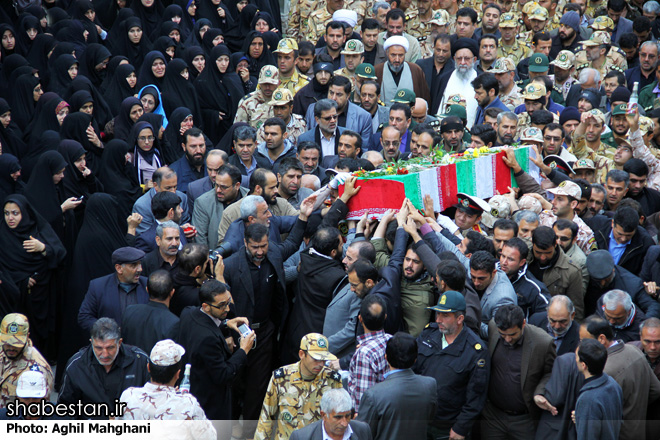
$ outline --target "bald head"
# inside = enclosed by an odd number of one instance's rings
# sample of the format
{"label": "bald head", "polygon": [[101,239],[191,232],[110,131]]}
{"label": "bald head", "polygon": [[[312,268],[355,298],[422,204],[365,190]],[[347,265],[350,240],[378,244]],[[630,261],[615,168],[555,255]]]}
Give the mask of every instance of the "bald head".
{"label": "bald head", "polygon": [[416,120],[421,119],[423,120],[427,115],[428,107],[427,101],[422,98],[416,98],[414,107],[412,109],[412,118]]}

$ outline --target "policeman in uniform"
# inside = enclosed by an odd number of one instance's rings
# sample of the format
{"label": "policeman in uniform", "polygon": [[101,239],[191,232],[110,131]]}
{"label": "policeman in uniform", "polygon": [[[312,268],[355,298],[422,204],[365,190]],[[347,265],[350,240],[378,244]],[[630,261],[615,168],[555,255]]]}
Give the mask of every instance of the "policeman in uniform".
{"label": "policeman in uniform", "polygon": [[258,81],[257,89],[244,97],[240,100],[234,122],[245,122],[251,125],[254,129],[259,129],[264,122],[269,118],[273,117],[273,111],[269,103],[274,92],[280,84],[278,69],[272,65],[266,65],[261,69]]}
{"label": "policeman in uniform", "polygon": [[287,78],[283,76],[281,71],[279,71],[279,75],[280,83],[279,88],[284,88],[289,90],[294,95],[303,87],[310,82],[302,75],[300,75],[295,67],[295,59],[297,58],[298,46],[297,42],[291,38],[286,38],[279,41],[277,48],[278,49],[273,52],[277,57],[279,53],[284,55],[293,54],[294,58],[294,64],[291,72],[291,76]]}
{"label": "policeman in uniform", "polygon": [[434,438],[452,438],[451,432],[464,437],[468,435],[486,402],[490,368],[490,358],[484,342],[470,329],[464,325],[466,302],[462,294],[455,291],[445,291],[440,297],[437,305],[428,308],[436,312],[435,323],[428,324],[417,339],[418,349],[418,356],[413,370],[418,374],[436,378],[438,399],[435,419],[431,424],[430,431]]}
{"label": "policeman in uniform", "polygon": [[[576,54],[576,65],[577,73],[586,67],[592,67],[599,71],[602,79],[606,74],[612,70],[623,72],[628,68],[625,56],[620,54],[611,43],[611,38],[609,33],[605,31],[595,31],[592,35],[589,40],[584,40],[579,43],[585,48]],[[587,57],[586,49],[595,47],[605,48],[605,57],[601,56],[597,60],[590,61]]]}
{"label": "policeman in uniform", "polygon": [[269,384],[255,435],[254,440],[267,440],[273,438],[277,440],[287,440],[293,431],[320,420],[320,403],[322,395],[327,389],[336,388],[342,388],[341,376],[336,372],[325,366],[325,361],[337,360],[329,351],[328,339],[323,335],[316,333],[311,333],[304,336],[301,341],[299,355],[301,360],[297,363],[288,365],[275,370]]}
{"label": "policeman in uniform", "polygon": [[19,377],[23,372],[32,369],[42,372],[47,381],[48,387],[48,395],[53,388],[53,374],[48,363],[37,349],[33,347],[29,335],[29,323],[26,316],[16,313],[6,314],[0,325],[0,368],[0,408],[4,408],[16,399],[16,388]]}
{"label": "policeman in uniform", "polygon": [[[306,121],[303,117],[292,112],[293,106],[293,95],[289,89],[277,89],[273,94],[270,104],[272,108],[274,117],[281,118],[287,125],[286,133],[289,140],[296,144],[299,136],[303,133],[307,131]],[[258,130],[257,135],[258,143],[266,141],[263,124]]]}
{"label": "policeman in uniform", "polygon": [[499,83],[501,75],[505,74],[510,76],[511,90],[506,93],[500,83],[500,88],[499,99],[512,111],[518,106],[524,103],[524,101],[520,87],[514,82],[512,72],[515,72],[516,66],[512,59],[507,57],[497,59],[489,71],[495,75]]}
{"label": "policeman in uniform", "polygon": [[[529,57],[532,53],[531,47],[520,40],[516,39],[516,31],[519,25],[519,18],[513,13],[505,13],[501,15],[499,27],[502,34],[498,44],[497,55],[498,58],[507,57],[511,58],[516,65],[523,59]],[[505,40],[505,35],[510,34],[511,36],[509,41]]]}
{"label": "policeman in uniform", "polygon": [[340,52],[344,57],[344,61],[345,67],[334,71],[334,75],[341,75],[346,77],[350,80],[352,87],[353,100],[355,103],[355,96],[357,95],[359,100],[359,84],[357,79],[356,70],[359,65],[362,64],[364,51],[364,46],[361,40],[351,39],[346,42],[344,49]]}

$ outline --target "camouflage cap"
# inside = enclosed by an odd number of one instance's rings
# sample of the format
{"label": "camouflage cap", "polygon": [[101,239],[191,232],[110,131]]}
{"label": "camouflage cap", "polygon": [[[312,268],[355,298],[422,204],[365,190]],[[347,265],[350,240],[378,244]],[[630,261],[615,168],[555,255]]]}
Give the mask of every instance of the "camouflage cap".
{"label": "camouflage cap", "polygon": [[601,16],[595,18],[594,21],[588,26],[595,30],[614,30],[614,22],[609,16],[605,15]]}
{"label": "camouflage cap", "polygon": [[530,56],[529,61],[529,71],[537,73],[545,72],[549,70],[549,59],[545,54],[541,53],[535,53]]}
{"label": "camouflage cap", "polygon": [[516,64],[511,58],[507,57],[498,58],[493,65],[489,71],[490,72],[495,74],[506,73],[511,72],[516,70]]}
{"label": "camouflage cap", "polygon": [[268,83],[278,85],[280,84],[278,68],[272,65],[266,65],[262,67],[259,75],[258,84]]}
{"label": "camouflage cap", "polygon": [[507,13],[503,13],[500,18],[499,28],[503,28],[501,27],[508,28],[512,28],[517,26],[520,24],[519,17],[514,13],[511,12]]}
{"label": "camouflage cap", "polygon": [[466,310],[466,302],[465,298],[462,293],[455,291],[450,290],[442,293],[438,301],[437,305],[430,307],[426,307],[428,309],[443,313],[451,313],[460,311],[465,312]]}
{"label": "camouflage cap", "polygon": [[335,360],[338,358],[329,352],[329,346],[328,339],[320,333],[309,333],[302,338],[300,346],[300,349],[308,353],[315,360]]}
{"label": "camouflage cap", "polygon": [[574,163],[572,167],[574,171],[587,169],[588,170],[595,170],[596,168],[594,163],[593,160],[587,158],[583,158],[578,160]]}
{"label": "camouflage cap", "polygon": [[640,116],[639,121],[639,128],[642,132],[644,134],[653,133],[654,129],[655,124],[654,124],[653,120],[645,116]]}
{"label": "camouflage cap", "polygon": [[609,33],[605,31],[595,31],[591,36],[589,40],[584,40],[579,42],[584,46],[598,46],[606,44],[611,44],[611,38]]}
{"label": "camouflage cap", "polygon": [[571,69],[574,65],[575,61],[575,54],[571,51],[567,50],[563,50],[558,53],[556,58],[549,64],[551,64],[562,69],[567,70]]}
{"label": "camouflage cap", "polygon": [[493,228],[495,222],[499,219],[508,218],[511,213],[511,205],[509,201],[505,196],[501,195],[495,195],[488,200],[491,210],[482,214],[482,218],[481,222],[486,226],[490,228]]}
{"label": "camouflage cap", "polygon": [[459,105],[465,107],[466,107],[466,98],[459,94],[449,95],[447,102],[446,103],[448,109],[450,105]]}
{"label": "camouflage cap", "polygon": [[48,392],[48,386],[47,381],[43,373],[37,369],[35,370],[29,369],[23,371],[19,376],[16,385],[16,396],[22,398],[44,398]]}
{"label": "camouflage cap", "polygon": [[345,55],[350,54],[360,54],[364,53],[364,45],[361,40],[352,39],[347,41],[341,53]]}
{"label": "camouflage cap", "polygon": [[369,63],[360,63],[356,68],[356,75],[361,78],[368,79],[377,79],[377,76],[375,74],[375,69],[373,65]]}
{"label": "camouflage cap", "polygon": [[549,16],[548,12],[546,8],[541,6],[538,6],[532,10],[528,15],[528,17],[530,20],[534,19],[542,21],[547,21],[549,17]]}
{"label": "camouflage cap", "polygon": [[530,141],[544,143],[543,135],[540,129],[536,127],[528,127],[523,130],[521,134],[520,141]]}
{"label": "camouflage cap", "polygon": [[429,20],[428,24],[435,24],[439,26],[447,25],[449,21],[449,15],[447,11],[442,9],[438,9],[440,10],[435,10],[433,11],[431,20]]}
{"label": "camouflage cap", "polygon": [[538,215],[543,209],[542,205],[538,200],[531,196],[527,194],[525,194],[518,200],[517,204],[520,210],[529,210],[534,212]]}
{"label": "camouflage cap", "polygon": [[285,88],[279,88],[281,89],[276,89],[272,96],[270,103],[271,106],[280,106],[288,104],[293,102],[293,96],[290,90]]}
{"label": "camouflage cap", "polygon": [[594,118],[597,122],[599,122],[606,125],[606,121],[605,116],[601,110],[597,109],[591,109],[593,110],[589,110],[590,117]]}
{"label": "camouflage cap", "polygon": [[156,343],[152,349],[150,355],[150,359],[153,364],[164,367],[174,365],[179,362],[185,353],[185,349],[180,345],[176,344],[172,339],[165,339]]}
{"label": "camouflage cap", "polygon": [[618,115],[626,115],[627,113],[627,104],[621,104],[614,106],[611,111],[612,111],[611,115],[613,116]]}
{"label": "camouflage cap", "polygon": [[546,96],[547,91],[544,84],[533,82],[535,83],[529,83],[525,88],[522,94],[522,98],[529,100],[537,100],[542,98]]}
{"label": "camouflage cap", "polygon": [[552,194],[557,195],[563,195],[571,197],[577,200],[581,200],[582,192],[579,185],[569,180],[565,180],[560,183],[558,187],[549,189],[547,191]]}
{"label": "camouflage cap", "polygon": [[298,50],[298,45],[296,40],[292,38],[284,38],[278,42],[277,49],[272,53],[281,53],[286,54],[291,53]]}
{"label": "camouflage cap", "polygon": [[528,15],[532,13],[537,7],[541,7],[539,3],[535,1],[528,1],[528,2],[524,4],[522,9],[522,13]]}
{"label": "camouflage cap", "polygon": [[5,316],[0,324],[0,344],[7,344],[14,347],[24,347],[28,340],[29,328],[29,323],[26,316],[18,313],[10,313]]}
{"label": "camouflage cap", "polygon": [[414,105],[416,97],[415,93],[411,90],[404,88],[397,90],[394,98],[390,100],[390,102],[397,103],[401,103],[405,104]]}

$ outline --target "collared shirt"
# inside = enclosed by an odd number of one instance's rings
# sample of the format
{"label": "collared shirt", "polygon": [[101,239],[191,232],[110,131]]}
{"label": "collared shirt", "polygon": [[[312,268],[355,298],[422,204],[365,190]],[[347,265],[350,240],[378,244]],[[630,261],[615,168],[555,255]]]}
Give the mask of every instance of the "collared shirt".
{"label": "collared shirt", "polygon": [[[343,436],[342,440],[346,440],[350,439],[353,432],[352,428],[351,428],[350,424],[349,424]],[[323,435],[323,440],[334,440],[326,432],[324,423],[322,421],[322,427],[323,427],[322,431]]]}
{"label": "collared shirt", "polygon": [[242,175],[242,179],[241,184],[244,188],[249,188],[249,181],[252,173],[256,170],[257,166],[257,161],[253,156],[249,168],[240,160],[238,161],[240,166],[244,168],[246,172],[246,175]]}
{"label": "collared shirt", "polygon": [[219,327],[221,326],[223,321],[219,319],[214,317],[208,313],[204,311],[202,307],[200,307],[200,311],[213,320],[217,327]]}
{"label": "collared shirt", "polygon": [[337,129],[329,139],[325,137],[325,136],[321,131],[320,135],[321,145],[323,156],[330,155],[335,155],[335,139],[337,135]]}
{"label": "collared shirt", "polygon": [[609,237],[609,245],[608,249],[614,260],[614,264],[618,264],[625,251],[626,247],[630,244],[630,240],[620,245],[615,239],[613,235],[613,231],[611,231]]}
{"label": "collared shirt", "polygon": [[384,374],[384,378],[386,378],[391,375],[405,370],[401,369],[392,369]]}
{"label": "collared shirt", "polygon": [[384,375],[388,368],[388,364],[384,356],[387,342],[392,336],[384,332],[384,329],[357,336],[357,342],[358,348],[350,361],[348,387],[353,401],[355,410],[359,411],[359,403],[364,392],[375,384],[384,381]]}
{"label": "collared shirt", "polygon": [[562,343],[564,338],[568,333],[570,329],[573,324],[573,322],[571,322],[571,324],[565,333],[557,337],[554,331],[549,322],[548,322],[547,326],[547,330],[549,334],[553,337],[556,351],[558,351]]}
{"label": "collared shirt", "polygon": [[407,142],[409,131],[410,130],[406,130],[406,131],[402,137],[401,138],[399,150],[402,153],[404,153],[406,149]]}

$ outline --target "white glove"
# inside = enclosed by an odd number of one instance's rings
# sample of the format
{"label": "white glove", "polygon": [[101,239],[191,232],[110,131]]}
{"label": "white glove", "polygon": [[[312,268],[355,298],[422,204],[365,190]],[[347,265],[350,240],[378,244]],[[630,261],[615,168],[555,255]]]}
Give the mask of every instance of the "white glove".
{"label": "white glove", "polygon": [[345,183],[346,179],[350,177],[351,173],[344,172],[340,172],[329,182],[328,186],[333,189],[337,189],[338,187],[339,186]]}
{"label": "white glove", "polygon": [[445,229],[449,230],[451,234],[455,234],[457,230],[458,232],[459,227],[448,217],[444,215],[440,214],[438,214],[437,221],[440,226]]}

